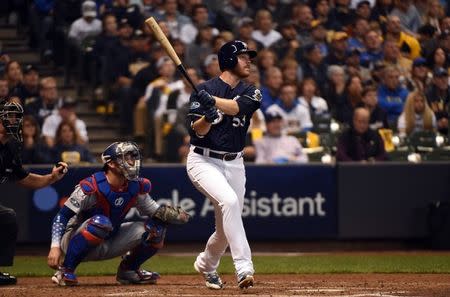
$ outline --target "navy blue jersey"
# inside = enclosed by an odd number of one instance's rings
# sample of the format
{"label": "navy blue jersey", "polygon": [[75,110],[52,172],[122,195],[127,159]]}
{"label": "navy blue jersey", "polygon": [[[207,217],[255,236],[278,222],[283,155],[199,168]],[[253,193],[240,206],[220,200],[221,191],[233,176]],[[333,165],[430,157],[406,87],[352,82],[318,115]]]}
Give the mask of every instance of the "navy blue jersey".
{"label": "navy blue jersey", "polygon": [[[246,136],[252,115],[260,106],[262,96],[260,90],[251,85],[246,84],[241,81],[234,89],[218,77],[217,77],[198,85],[199,90],[205,89],[209,94],[218,97],[237,101],[239,108],[239,113],[234,116],[226,115],[219,111],[219,118],[213,122],[210,130],[206,135],[202,137],[196,134],[191,127],[190,131],[191,144],[197,146],[208,148],[213,150],[229,152],[238,152],[242,151],[245,145]],[[190,98],[190,109],[188,115],[192,123],[204,115],[205,108],[196,101],[196,93],[193,93]]]}

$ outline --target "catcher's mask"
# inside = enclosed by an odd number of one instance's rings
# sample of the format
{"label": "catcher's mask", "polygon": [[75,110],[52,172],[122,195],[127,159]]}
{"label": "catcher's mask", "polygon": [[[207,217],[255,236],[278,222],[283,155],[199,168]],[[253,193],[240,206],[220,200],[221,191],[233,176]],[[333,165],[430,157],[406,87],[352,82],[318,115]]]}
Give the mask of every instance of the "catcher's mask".
{"label": "catcher's mask", "polygon": [[137,146],[134,142],[114,142],[105,149],[101,156],[103,163],[106,164],[112,161],[116,162],[118,164],[122,174],[124,175],[127,180],[135,180],[139,177],[139,173],[141,165],[141,156],[139,150]]}
{"label": "catcher's mask", "polygon": [[8,102],[0,107],[0,119],[3,126],[6,131],[6,134],[12,137],[16,140],[20,142],[23,140],[22,135],[22,131],[23,109],[20,104],[13,102]]}

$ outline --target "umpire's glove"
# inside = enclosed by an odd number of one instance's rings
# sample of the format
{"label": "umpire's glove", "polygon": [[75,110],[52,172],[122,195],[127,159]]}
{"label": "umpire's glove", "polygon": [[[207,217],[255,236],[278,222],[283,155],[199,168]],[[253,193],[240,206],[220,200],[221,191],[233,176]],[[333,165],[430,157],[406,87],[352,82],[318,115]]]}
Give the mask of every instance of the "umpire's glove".
{"label": "umpire's glove", "polygon": [[214,107],[209,107],[205,112],[205,114],[204,114],[206,122],[211,123],[213,123],[219,116],[219,115],[216,108]]}
{"label": "umpire's glove", "polygon": [[215,106],[216,100],[213,98],[214,97],[207,92],[208,91],[202,90],[198,92],[197,96],[197,100],[200,104],[206,108],[213,107]]}

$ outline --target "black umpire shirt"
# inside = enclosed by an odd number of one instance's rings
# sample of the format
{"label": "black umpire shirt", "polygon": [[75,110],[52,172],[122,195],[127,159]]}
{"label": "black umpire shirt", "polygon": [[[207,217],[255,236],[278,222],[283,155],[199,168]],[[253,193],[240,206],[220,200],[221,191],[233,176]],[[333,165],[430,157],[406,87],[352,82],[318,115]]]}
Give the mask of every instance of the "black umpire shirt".
{"label": "black umpire shirt", "polygon": [[16,181],[21,180],[28,176],[29,173],[23,168],[20,155],[20,144],[12,140],[9,140],[4,144],[0,142],[0,184],[9,181]]}
{"label": "black umpire shirt", "polygon": [[[209,94],[218,97],[237,101],[239,108],[239,112],[236,116],[225,115],[219,111],[219,118],[214,121],[208,133],[202,137],[196,134],[191,127],[190,129],[191,141],[192,145],[219,151],[232,152],[238,152],[242,151],[245,145],[247,132],[252,115],[260,106],[262,96],[260,90],[241,81],[233,88],[218,77],[217,77],[198,85],[199,90],[205,89]],[[196,93],[192,93],[190,100],[189,118],[193,123],[204,114],[205,110],[196,99]]]}

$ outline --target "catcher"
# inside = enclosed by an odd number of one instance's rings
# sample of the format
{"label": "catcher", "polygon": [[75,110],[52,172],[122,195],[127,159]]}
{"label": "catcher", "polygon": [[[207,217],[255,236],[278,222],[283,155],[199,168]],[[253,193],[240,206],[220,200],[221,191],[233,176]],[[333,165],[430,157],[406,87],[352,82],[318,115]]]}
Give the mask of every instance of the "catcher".
{"label": "catcher", "polygon": [[[118,268],[116,277],[117,281],[123,284],[154,284],[160,276],[157,272],[150,272],[139,268],[143,263],[154,255],[163,245],[167,224],[185,224],[189,219],[189,215],[180,208],[158,205],[149,195],[151,184],[149,180],[139,177],[140,163],[140,154],[136,144],[129,142],[115,142],[106,148],[101,157],[104,164],[103,171],[98,172],[80,182],[53,220],[51,248],[48,257],[48,265],[57,270],[52,278],[53,282],[64,287],[78,284],[75,269],[82,261],[101,260],[124,255]],[[125,217],[131,207],[136,207],[140,214],[149,218],[144,222],[140,221],[124,222]]]}

